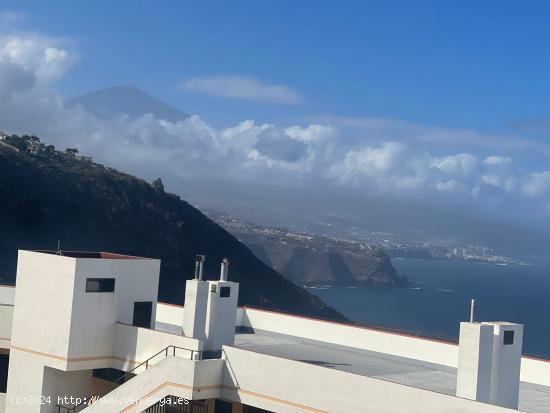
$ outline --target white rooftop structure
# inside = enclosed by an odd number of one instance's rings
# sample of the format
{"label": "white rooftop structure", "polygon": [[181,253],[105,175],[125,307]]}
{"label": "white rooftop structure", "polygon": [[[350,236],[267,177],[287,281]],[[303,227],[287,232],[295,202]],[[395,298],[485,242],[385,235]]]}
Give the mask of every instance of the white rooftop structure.
{"label": "white rooftop structure", "polygon": [[238,284],[230,281],[229,261],[222,261],[219,281],[204,281],[202,271],[203,256],[197,256],[195,279],[187,281],[185,307],[157,302],[159,260],[105,253],[65,253],[20,251],[17,269],[17,287],[0,286],[0,412],[125,412],[192,412],[196,413],[327,412],[503,413],[517,410],[534,413],[550,412],[550,361],[521,356],[522,325],[508,323],[461,323],[460,345],[453,343],[357,325],[335,322],[247,307],[237,308]]}

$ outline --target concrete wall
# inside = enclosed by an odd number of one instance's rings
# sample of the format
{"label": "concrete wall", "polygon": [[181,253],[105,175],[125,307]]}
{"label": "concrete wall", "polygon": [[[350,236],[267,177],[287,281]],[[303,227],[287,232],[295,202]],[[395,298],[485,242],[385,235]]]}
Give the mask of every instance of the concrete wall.
{"label": "concrete wall", "polygon": [[88,396],[91,392],[91,384],[92,374],[91,370],[85,371],[67,372],[44,366],[43,361],[34,355],[23,352],[12,351],[9,364],[17,367],[10,371],[6,401],[6,413],[52,413],[57,412],[55,406],[58,402],[58,396]]}
{"label": "concrete wall", "polygon": [[78,403],[71,402],[71,397],[76,398],[88,398],[92,393],[92,371],[88,370],[67,372],[54,369],[49,367],[45,367],[43,378],[42,394],[45,398],[46,404],[43,405],[40,411],[42,413],[57,413],[56,405],[59,404],[66,407],[72,407]]}
{"label": "concrete wall", "polygon": [[[223,345],[233,345],[234,341],[237,313],[237,307],[239,288],[239,284],[227,281],[208,281],[209,288],[205,328],[206,338],[205,349],[217,351],[221,350]],[[229,296],[224,297],[221,293],[225,289],[229,292]]]}
{"label": "concrete wall", "polygon": [[[60,370],[89,370],[93,368],[112,367],[114,363],[115,321],[133,322],[134,301],[149,301],[153,303],[152,320],[154,324],[160,261],[147,259],[81,258],[26,251],[19,251],[13,320],[7,398],[9,411],[35,412],[54,411],[35,402],[47,394],[59,394],[63,391],[89,393],[89,373],[81,372],[68,373]],[[86,278],[115,278],[115,291],[98,293],[86,291]],[[138,355],[141,347],[146,351],[147,347],[137,334],[134,342],[127,342],[128,347],[123,353]],[[34,404],[12,405],[11,400],[30,396],[34,397]],[[4,322],[8,317],[3,317],[0,310],[0,330],[9,328]]]}
{"label": "concrete wall", "polygon": [[9,377],[6,398],[6,413],[34,413],[41,412],[41,399],[43,383],[44,365],[39,359],[30,354],[12,350],[10,354]]}
{"label": "concrete wall", "polygon": [[[176,349],[176,356],[183,358],[191,358],[191,352],[184,349],[198,351],[202,350],[203,343],[195,339],[138,327],[117,323],[115,325],[114,354],[115,358],[113,362],[113,366],[122,370],[129,370],[165,348],[172,345],[182,349]],[[165,357],[163,353],[153,360],[151,360],[151,364],[155,364]]]}
{"label": "concrete wall", "polygon": [[[523,325],[503,322],[485,323],[494,326],[494,334],[492,356],[491,392],[490,401],[491,403],[510,408],[517,409],[518,405],[519,387],[523,334]],[[510,344],[504,344],[504,336],[506,332],[511,332],[514,336]]]}
{"label": "concrete wall", "polygon": [[[114,322],[132,324],[133,318],[134,302],[149,301],[153,303],[152,322],[154,324],[158,289],[158,280],[160,268],[160,261],[145,259],[77,259],[71,325],[69,357],[89,357],[111,355],[113,352]],[[86,292],[86,278],[115,278],[115,291],[102,293]]]}
{"label": "concrete wall", "polygon": [[501,413],[514,411],[508,409],[406,386],[373,378],[356,375],[313,365],[270,356],[230,347],[224,347],[224,356],[227,362],[224,374],[224,384],[223,397],[232,400],[276,412],[329,412],[333,413],[374,412],[381,413],[392,412],[431,413],[451,412],[470,413]]}
{"label": "concrete wall", "polygon": [[[458,345],[453,343],[416,337],[411,335],[382,331],[366,327],[348,325],[270,311],[243,307],[238,309],[237,318],[237,325],[317,340],[405,357],[413,358],[437,364],[458,368]],[[521,381],[548,386],[550,386],[550,360],[522,356],[520,377]]]}
{"label": "concrete wall", "polygon": [[10,349],[13,316],[14,307],[9,305],[0,305],[0,348],[6,349]]}
{"label": "concrete wall", "polygon": [[207,313],[209,308],[210,298],[210,286],[208,281],[198,280],[193,279],[186,282],[185,301],[186,306],[184,310],[182,323],[183,333],[187,336],[196,338],[206,342],[207,340],[207,333],[206,329],[207,323]]}
{"label": "concrete wall", "polygon": [[69,335],[71,323],[71,312],[73,303],[74,275],[77,260],[68,257],[25,251],[19,251],[17,273],[17,287],[15,293],[15,303],[12,332],[12,346],[19,347],[60,357],[67,357],[69,349]]}
{"label": "concrete wall", "polygon": [[460,322],[459,357],[459,361],[457,373],[457,377],[456,396],[486,402],[490,402],[492,364],[493,338],[493,326],[484,324],[467,322]]}
{"label": "concrete wall", "polygon": [[14,304],[15,294],[15,286],[7,285],[0,285],[0,304],[5,304],[12,305]]}
{"label": "concrete wall", "polygon": [[[19,251],[17,280],[18,285],[15,291],[15,306],[12,331],[12,345],[23,350],[50,356],[53,364],[45,364],[60,369],[57,357],[67,361],[98,360],[97,367],[105,367],[107,359],[113,355],[114,323],[118,321],[132,324],[134,301],[149,301],[153,302],[152,322],[154,324],[160,260],[138,259],[104,259],[78,258],[26,251]],[[115,278],[115,292],[86,292],[86,278]],[[88,362],[83,368],[92,368]]]}
{"label": "concrete wall", "polygon": [[223,374],[223,360],[212,360],[198,361],[188,360],[178,357],[170,357],[163,360],[116,389],[105,397],[86,409],[87,413],[141,412],[161,399],[169,395],[191,399],[205,399],[221,396],[221,385]]}
{"label": "concrete wall", "polygon": [[550,360],[540,359],[526,356],[522,356],[520,377],[521,381],[523,381],[546,386],[550,386]]}
{"label": "concrete wall", "polygon": [[177,326],[181,326],[182,324],[184,313],[184,307],[182,306],[165,303],[159,302],[157,303],[156,320],[158,322]]}

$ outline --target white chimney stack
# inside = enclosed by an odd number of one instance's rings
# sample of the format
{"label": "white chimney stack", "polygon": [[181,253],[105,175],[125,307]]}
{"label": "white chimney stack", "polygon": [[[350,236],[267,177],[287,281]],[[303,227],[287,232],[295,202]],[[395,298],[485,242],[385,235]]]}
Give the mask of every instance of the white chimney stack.
{"label": "white chimney stack", "polygon": [[239,287],[238,283],[228,281],[229,260],[225,257],[221,262],[220,279],[212,281],[203,281],[203,264],[205,260],[205,255],[197,255],[195,265],[195,278],[186,282],[185,302],[182,327],[184,335],[201,340],[204,344],[203,349],[207,352],[212,352],[219,355],[223,345],[233,345],[235,333]]}
{"label": "white chimney stack", "polygon": [[206,340],[205,331],[209,290],[208,282],[203,281],[203,264],[205,260],[205,255],[196,255],[195,266],[195,272],[194,279],[188,280],[186,283],[184,310],[182,325],[183,332],[185,336],[192,337],[204,341]]}
{"label": "white chimney stack", "polygon": [[233,345],[235,334],[238,299],[239,288],[239,284],[228,280],[229,259],[225,258],[221,261],[220,279],[217,281],[208,281],[209,289],[206,323],[205,333],[206,337],[204,348],[205,351],[220,352],[223,345]]}
{"label": "white chimney stack", "polygon": [[195,270],[195,280],[203,280],[203,264],[205,260],[205,256],[203,255],[196,255]]}
{"label": "white chimney stack", "polygon": [[519,392],[523,331],[523,325],[505,322],[462,322],[460,326],[459,355],[456,395],[462,397],[513,409],[517,409]]}
{"label": "white chimney stack", "polygon": [[220,280],[221,281],[228,281],[228,274],[229,260],[226,258],[224,258],[221,263]]}

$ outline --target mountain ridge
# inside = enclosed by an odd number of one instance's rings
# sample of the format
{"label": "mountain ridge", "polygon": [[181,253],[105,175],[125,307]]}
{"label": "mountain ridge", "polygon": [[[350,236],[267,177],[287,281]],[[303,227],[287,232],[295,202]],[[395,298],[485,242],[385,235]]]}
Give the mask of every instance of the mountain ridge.
{"label": "mountain ridge", "polygon": [[165,103],[148,94],[134,85],[124,85],[100,89],[72,99],[67,102],[68,107],[81,105],[85,110],[99,118],[104,119],[108,119],[122,115],[126,115],[133,119],[138,118],[147,114],[152,114],[157,118],[166,120],[172,122],[177,122],[190,118],[188,114]]}
{"label": "mountain ridge", "polygon": [[259,260],[249,249],[225,230],[176,195],[165,192],[161,182],[157,180],[153,185],[145,181],[93,162],[88,158],[78,156],[75,150],[58,151],[39,142],[37,137],[11,135],[0,146],[0,199],[6,200],[0,204],[0,273],[9,282],[15,282],[15,269],[18,249],[55,249],[60,239],[65,250],[110,251],[125,254],[160,258],[162,262],[159,289],[159,300],[176,304],[183,304],[186,279],[192,278],[195,253],[206,254],[205,279],[218,279],[220,259],[227,257],[231,260],[230,279],[240,283],[239,305],[248,305],[336,320],[346,320],[342,315],[303,289],[298,287]]}

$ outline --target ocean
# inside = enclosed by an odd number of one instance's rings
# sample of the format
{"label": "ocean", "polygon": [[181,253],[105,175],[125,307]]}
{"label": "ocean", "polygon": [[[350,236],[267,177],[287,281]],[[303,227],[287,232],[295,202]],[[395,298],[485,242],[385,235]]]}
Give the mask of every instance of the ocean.
{"label": "ocean", "polygon": [[476,321],[510,321],[524,324],[524,334],[523,353],[550,359],[550,258],[528,257],[523,259],[528,265],[511,264],[501,265],[460,261],[420,259],[392,259],[393,263],[398,272],[418,284],[417,288],[401,289],[366,287],[317,287],[308,289],[353,321],[385,327],[411,333],[458,341],[459,322],[469,320],[470,300],[476,298]]}

